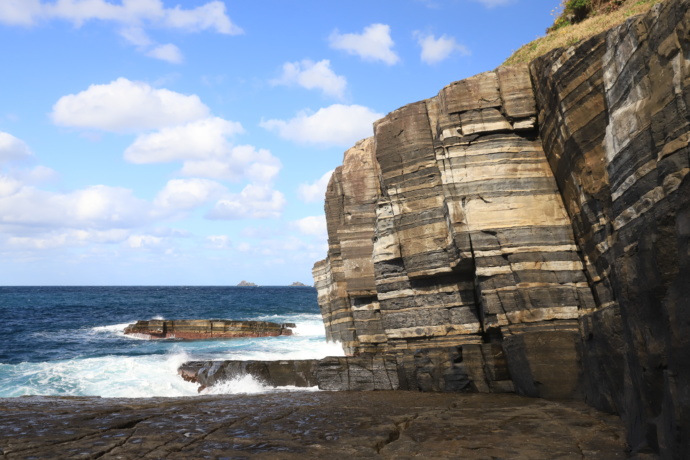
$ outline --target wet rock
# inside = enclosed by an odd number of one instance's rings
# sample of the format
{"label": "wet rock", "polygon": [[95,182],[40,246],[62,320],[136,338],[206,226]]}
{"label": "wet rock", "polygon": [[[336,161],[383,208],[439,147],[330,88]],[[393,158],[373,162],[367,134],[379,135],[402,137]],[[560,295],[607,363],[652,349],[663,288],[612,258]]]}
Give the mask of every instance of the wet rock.
{"label": "wet rock", "polygon": [[227,360],[223,361],[193,361],[185,363],[177,369],[182,378],[188,381],[200,384],[200,390],[224,382],[240,378],[249,374],[262,384],[274,387],[283,387],[287,386],[300,387],[314,387],[318,385],[316,373],[317,360],[279,360],[275,361],[237,360]]}
{"label": "wet rock", "polygon": [[202,320],[150,320],[146,321],[139,321],[126,327],[124,334],[147,339],[168,339],[189,340],[220,339],[246,337],[266,337],[286,335],[292,335],[292,329],[296,326],[292,323],[281,324],[261,321]]}

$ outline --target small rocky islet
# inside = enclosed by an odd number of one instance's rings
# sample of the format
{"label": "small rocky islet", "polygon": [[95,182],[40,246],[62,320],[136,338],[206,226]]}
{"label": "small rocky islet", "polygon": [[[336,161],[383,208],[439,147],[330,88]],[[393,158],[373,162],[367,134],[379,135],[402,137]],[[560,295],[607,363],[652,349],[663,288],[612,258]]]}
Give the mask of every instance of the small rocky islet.
{"label": "small rocky islet", "polygon": [[292,335],[292,328],[296,327],[294,323],[277,323],[262,321],[205,320],[141,320],[127,326],[123,334],[138,338],[153,339],[201,340],[210,339],[218,339],[287,336]]}

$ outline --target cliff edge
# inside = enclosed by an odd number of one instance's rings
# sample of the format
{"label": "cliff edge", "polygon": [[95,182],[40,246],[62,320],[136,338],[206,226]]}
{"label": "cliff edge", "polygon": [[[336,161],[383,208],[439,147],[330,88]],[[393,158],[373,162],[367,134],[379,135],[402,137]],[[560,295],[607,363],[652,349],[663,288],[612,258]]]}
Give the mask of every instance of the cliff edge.
{"label": "cliff edge", "polygon": [[329,242],[327,258],[315,265],[313,273],[328,339],[340,341],[349,357],[324,359],[319,365],[319,384],[330,389],[399,389],[441,391],[509,392],[539,397],[581,399],[597,408],[622,415],[632,451],[658,453],[665,458],[690,458],[690,180],[686,177],[690,169],[690,90],[690,0],[659,3],[648,12],[574,46],[557,49],[525,65],[505,67],[448,85],[435,97],[402,107],[375,123],[374,136],[349,149],[329,182],[325,205]]}

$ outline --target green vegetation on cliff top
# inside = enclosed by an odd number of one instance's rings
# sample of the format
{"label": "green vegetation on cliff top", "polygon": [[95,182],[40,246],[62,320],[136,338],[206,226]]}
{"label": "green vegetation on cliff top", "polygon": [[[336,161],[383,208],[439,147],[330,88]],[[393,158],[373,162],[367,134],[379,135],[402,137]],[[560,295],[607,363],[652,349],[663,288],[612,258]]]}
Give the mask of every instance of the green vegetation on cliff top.
{"label": "green vegetation on cliff top", "polygon": [[547,34],[521,47],[506,60],[503,65],[511,65],[528,62],[556,48],[574,45],[583,40],[593,36],[623,22],[630,17],[647,12],[658,0],[563,0],[559,8],[552,13],[556,18],[553,25],[547,30]]}

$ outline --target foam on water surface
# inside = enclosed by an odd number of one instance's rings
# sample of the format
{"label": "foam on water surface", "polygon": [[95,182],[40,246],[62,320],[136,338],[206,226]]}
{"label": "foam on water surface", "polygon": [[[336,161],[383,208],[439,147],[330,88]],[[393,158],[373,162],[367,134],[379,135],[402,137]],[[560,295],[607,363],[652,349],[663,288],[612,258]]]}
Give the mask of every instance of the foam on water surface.
{"label": "foam on water surface", "polygon": [[[15,397],[25,395],[55,395],[121,397],[169,397],[198,395],[197,385],[183,380],[176,372],[180,365],[189,360],[253,360],[316,359],[344,354],[339,343],[326,343],[321,316],[316,314],[288,314],[284,315],[257,316],[253,320],[296,323],[293,336],[200,341],[152,340],[143,341],[124,335],[124,329],[129,323],[108,324],[75,330],[62,330],[51,332],[54,338],[58,333],[60,340],[79,340],[95,349],[99,346],[106,347],[112,343],[114,352],[98,356],[88,355],[59,360],[40,362],[24,362],[17,364],[0,364],[0,397]],[[304,388],[272,388],[248,375],[205,389],[202,394],[260,393],[289,390],[310,391]]]}

